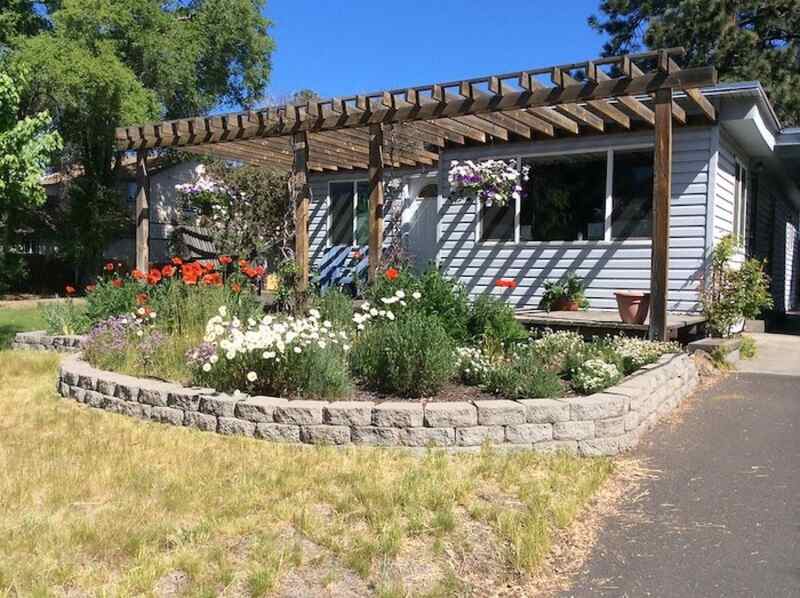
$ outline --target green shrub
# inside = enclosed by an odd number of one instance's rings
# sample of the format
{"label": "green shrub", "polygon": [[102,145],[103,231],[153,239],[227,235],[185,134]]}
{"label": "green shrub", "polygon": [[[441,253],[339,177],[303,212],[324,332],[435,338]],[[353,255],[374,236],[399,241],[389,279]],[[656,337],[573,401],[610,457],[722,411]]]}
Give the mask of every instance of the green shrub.
{"label": "green shrub", "polygon": [[73,299],[69,298],[64,301],[47,303],[42,303],[38,305],[41,314],[47,325],[47,333],[55,335],[76,335],[85,333],[91,326],[84,307],[76,303]]}
{"label": "green shrub", "polygon": [[528,338],[528,333],[524,326],[517,321],[513,308],[502,300],[486,295],[482,295],[471,305],[468,323],[468,335],[475,341],[486,339],[493,339],[508,348],[515,344],[525,342]]}
{"label": "green shrub", "polygon": [[710,278],[701,296],[701,304],[712,335],[724,337],[730,336],[735,325],[744,319],[758,318],[762,310],[772,308],[774,303],[770,293],[768,276],[764,272],[763,262],[752,258],[747,260],[738,268],[732,267],[731,261],[739,244],[735,236],[727,235],[720,240],[712,253]]}
{"label": "green shrub", "polygon": [[542,366],[550,370],[561,373],[566,373],[569,369],[569,358],[585,348],[585,342],[581,336],[574,332],[561,331],[559,332],[547,332],[531,342],[531,348]]}
{"label": "green shrub", "polygon": [[518,399],[549,398],[562,396],[564,387],[557,373],[542,366],[535,352],[525,349],[513,356],[510,361],[491,367],[485,375],[485,382],[481,385],[486,391],[501,395],[508,399]]}
{"label": "green shrub", "polygon": [[254,395],[297,396],[304,398],[336,400],[349,395],[352,389],[346,358],[349,347],[346,333],[325,325],[316,317],[303,318],[266,316],[257,322],[248,323],[238,322],[223,308],[210,322],[204,342],[197,346],[188,356],[194,383],[212,387],[225,392],[240,391]]}
{"label": "green shrub", "polygon": [[565,361],[565,368],[562,373],[566,379],[573,379],[576,374],[587,361],[602,361],[607,364],[612,365],[621,373],[625,370],[623,357],[616,350],[612,341],[608,338],[602,338],[600,339],[595,339],[591,342],[585,343],[580,347],[568,354]]}
{"label": "green shrub", "polygon": [[743,359],[752,359],[756,356],[757,352],[757,348],[755,340],[749,336],[742,336],[739,350],[740,352],[740,357]]}
{"label": "green shrub", "polygon": [[355,341],[351,357],[351,365],[354,375],[372,389],[404,397],[434,396],[452,377],[456,367],[453,342],[438,319],[427,314],[411,312],[400,318],[371,323]]}
{"label": "green shrub", "polygon": [[[381,306],[386,298],[396,297],[399,290],[404,293],[407,306],[393,305],[395,313],[412,310],[436,318],[452,340],[459,344],[464,344],[468,338],[468,324],[470,312],[469,296],[463,285],[456,281],[445,278],[439,270],[431,269],[418,278],[409,270],[396,270],[397,276],[390,279],[384,272],[367,292],[367,299],[376,306]],[[407,300],[418,292],[420,297],[412,302]]]}
{"label": "green shrub", "polygon": [[587,309],[589,306],[589,302],[585,295],[585,286],[583,280],[579,278],[573,273],[569,273],[559,281],[547,281],[543,284],[545,290],[541,302],[542,308],[548,311],[558,308],[559,302],[573,302],[577,304],[580,309]]}
{"label": "green shrub", "polygon": [[112,317],[131,313],[137,308],[136,299],[137,293],[142,292],[142,285],[131,278],[104,278],[97,281],[94,290],[87,294],[86,316],[93,325]]}
{"label": "green shrub", "polygon": [[316,297],[314,301],[314,306],[320,313],[320,317],[323,321],[327,320],[336,325],[347,327],[352,326],[353,316],[354,311],[352,298],[350,296],[338,289],[329,289],[325,294]]}
{"label": "green shrub", "polygon": [[656,362],[662,355],[670,353],[679,353],[682,349],[678,343],[670,342],[660,342],[631,337],[617,336],[607,341],[621,360],[622,370],[625,376],[648,364]]}

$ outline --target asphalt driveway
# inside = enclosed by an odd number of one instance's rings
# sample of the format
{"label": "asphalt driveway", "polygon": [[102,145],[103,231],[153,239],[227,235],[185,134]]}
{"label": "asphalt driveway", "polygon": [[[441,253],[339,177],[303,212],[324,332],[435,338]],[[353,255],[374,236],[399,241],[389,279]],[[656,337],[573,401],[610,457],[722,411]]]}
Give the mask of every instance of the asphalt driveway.
{"label": "asphalt driveway", "polygon": [[[712,387],[697,394],[672,422],[661,423],[638,448],[636,454],[651,471],[636,496],[626,500],[619,515],[607,521],[589,561],[564,596],[585,597],[660,597],[689,598],[726,596],[800,597],[800,368],[779,374],[733,373]],[[780,355],[800,360],[800,338],[795,337],[794,346],[776,349]]]}

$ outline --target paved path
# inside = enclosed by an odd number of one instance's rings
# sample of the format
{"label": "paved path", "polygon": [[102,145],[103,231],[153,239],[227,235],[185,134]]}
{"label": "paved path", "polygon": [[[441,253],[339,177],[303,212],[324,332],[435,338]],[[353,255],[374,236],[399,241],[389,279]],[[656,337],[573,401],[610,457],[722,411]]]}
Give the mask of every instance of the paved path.
{"label": "paved path", "polygon": [[736,366],[738,371],[754,373],[800,376],[800,337],[787,335],[758,333],[747,334],[756,340],[757,353],[754,359],[740,361]]}
{"label": "paved path", "polygon": [[[800,371],[797,376],[742,373],[731,374],[715,386],[698,394],[676,418],[682,421],[660,424],[636,452],[655,473],[643,483],[640,497],[627,500],[619,515],[606,523],[590,559],[565,597],[640,597],[699,598],[723,596],[774,597],[800,597]],[[795,360],[800,353],[800,338],[795,337],[793,348]]]}

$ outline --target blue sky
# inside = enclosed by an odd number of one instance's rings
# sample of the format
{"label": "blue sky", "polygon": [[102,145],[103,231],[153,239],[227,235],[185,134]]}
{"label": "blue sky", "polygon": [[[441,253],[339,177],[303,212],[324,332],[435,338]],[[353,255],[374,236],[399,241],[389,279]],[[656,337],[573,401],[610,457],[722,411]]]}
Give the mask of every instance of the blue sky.
{"label": "blue sky", "polygon": [[273,21],[272,34],[277,46],[273,58],[273,73],[267,92],[275,99],[284,99],[297,89],[310,88],[327,97],[478,76],[588,59],[599,55],[604,38],[588,28],[587,17],[596,11],[600,0],[562,0],[556,3],[537,0],[407,0],[403,2],[387,2],[383,0],[268,0],[265,15]]}

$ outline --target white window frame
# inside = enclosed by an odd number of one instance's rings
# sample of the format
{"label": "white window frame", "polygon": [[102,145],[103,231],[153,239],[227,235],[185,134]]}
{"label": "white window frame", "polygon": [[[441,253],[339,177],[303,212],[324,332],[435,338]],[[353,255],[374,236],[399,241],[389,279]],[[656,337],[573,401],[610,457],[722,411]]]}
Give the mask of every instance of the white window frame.
{"label": "white window frame", "polygon": [[352,247],[358,247],[357,238],[357,229],[358,183],[367,183],[369,179],[361,178],[348,179],[328,180],[328,190],[326,200],[326,230],[326,247],[330,248],[334,246],[331,236],[332,232],[332,199],[331,186],[334,184],[351,184],[353,192],[352,219]]}
{"label": "white window frame", "polygon": [[613,239],[612,233],[614,153],[641,150],[654,150],[654,143],[633,143],[613,146],[607,146],[594,149],[590,148],[522,153],[511,156],[498,157],[493,159],[509,160],[513,159],[517,161],[517,167],[521,170],[522,160],[526,158],[554,157],[571,155],[606,154],[607,165],[604,214],[605,214],[603,240],[545,241],[521,241],[520,232],[521,199],[515,201],[515,211],[514,236],[513,240],[483,240],[482,235],[482,202],[476,201],[475,244],[505,246],[522,245],[527,247],[544,246],[554,246],[622,244],[651,245],[653,239],[647,238],[641,238]]}
{"label": "white window frame", "polygon": [[749,170],[743,162],[737,158],[735,159],[734,182],[733,215],[733,233],[739,242],[745,243],[747,232],[747,209],[749,189]]}

